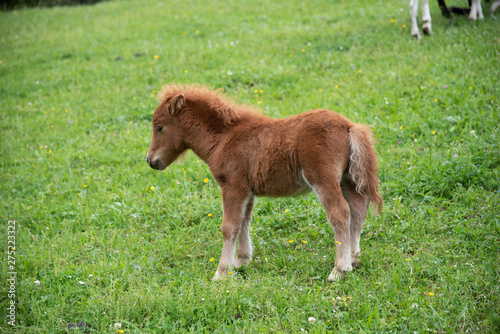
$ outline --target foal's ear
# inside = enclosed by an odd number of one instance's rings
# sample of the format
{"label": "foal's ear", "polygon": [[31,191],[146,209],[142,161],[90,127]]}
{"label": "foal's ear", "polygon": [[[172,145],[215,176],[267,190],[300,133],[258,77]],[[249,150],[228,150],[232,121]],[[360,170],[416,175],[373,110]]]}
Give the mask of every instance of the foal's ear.
{"label": "foal's ear", "polygon": [[168,107],[168,109],[169,113],[173,116],[175,116],[179,114],[184,105],[184,95],[182,94],[178,94],[180,95],[175,96],[172,98]]}

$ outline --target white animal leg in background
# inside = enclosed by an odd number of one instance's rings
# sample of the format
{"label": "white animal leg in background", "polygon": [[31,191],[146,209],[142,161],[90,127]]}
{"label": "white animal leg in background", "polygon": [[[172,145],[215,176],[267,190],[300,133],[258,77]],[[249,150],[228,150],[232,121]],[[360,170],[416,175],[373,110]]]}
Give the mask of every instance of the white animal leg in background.
{"label": "white animal leg in background", "polygon": [[410,0],[410,7],[411,27],[411,32],[412,36],[418,39],[422,38],[419,32],[419,31],[417,19],[418,15],[418,10],[419,0]]}
{"label": "white animal leg in background", "polygon": [[471,6],[471,10],[469,16],[469,18],[475,20],[479,18],[479,19],[483,19],[482,7],[481,6],[480,0],[472,0]]}
{"label": "white animal leg in background", "polygon": [[490,10],[490,14],[493,15],[493,14],[498,7],[500,7],[500,0],[498,0],[494,2],[491,6]]}
{"label": "white animal leg in background", "polygon": [[429,6],[429,0],[422,0],[422,5],[423,15],[422,19],[423,23],[422,27],[423,31],[425,34],[430,35],[431,33],[431,18]]}

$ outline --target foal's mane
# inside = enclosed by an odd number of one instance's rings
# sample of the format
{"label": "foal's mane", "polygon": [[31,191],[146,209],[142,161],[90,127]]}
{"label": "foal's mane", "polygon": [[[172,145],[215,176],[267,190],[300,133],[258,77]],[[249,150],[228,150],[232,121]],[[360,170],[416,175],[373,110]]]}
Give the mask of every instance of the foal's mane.
{"label": "foal's mane", "polygon": [[225,124],[232,124],[241,119],[243,115],[249,113],[260,114],[258,111],[248,106],[235,103],[230,98],[226,97],[222,94],[222,88],[215,90],[211,90],[204,86],[198,85],[181,85],[171,84],[163,87],[159,95],[161,103],[168,103],[169,100],[177,96],[183,95],[186,101],[194,101],[203,102],[207,104],[213,112],[214,112],[222,119]]}

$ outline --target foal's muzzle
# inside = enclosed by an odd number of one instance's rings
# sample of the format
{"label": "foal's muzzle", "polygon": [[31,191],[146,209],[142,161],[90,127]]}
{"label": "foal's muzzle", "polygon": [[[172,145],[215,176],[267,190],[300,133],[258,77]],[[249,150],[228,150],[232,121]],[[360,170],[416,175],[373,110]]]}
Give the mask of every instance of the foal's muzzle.
{"label": "foal's muzzle", "polygon": [[159,158],[152,160],[148,155],[146,159],[146,160],[148,164],[149,164],[151,168],[159,170],[162,170],[166,168]]}

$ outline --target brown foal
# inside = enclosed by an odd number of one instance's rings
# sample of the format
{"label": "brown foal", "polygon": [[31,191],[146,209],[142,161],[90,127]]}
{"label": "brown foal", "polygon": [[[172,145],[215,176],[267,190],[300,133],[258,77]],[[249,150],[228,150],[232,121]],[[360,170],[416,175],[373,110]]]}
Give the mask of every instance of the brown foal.
{"label": "brown foal", "polygon": [[[162,170],[169,166],[185,150],[190,149],[208,164],[215,179],[222,189],[223,211],[222,231],[223,237],[222,255],[214,279],[222,278],[233,266],[237,268],[250,262],[252,257],[252,247],[249,230],[249,226],[256,196],[278,197],[299,195],[314,191],[324,208],[335,235],[336,255],[335,265],[328,279],[332,281],[341,278],[343,273],[352,270],[352,265],[358,263],[360,252],[360,235],[370,201],[381,211],[383,198],[377,191],[379,184],[377,173],[378,166],[370,129],[366,126],[353,123],[343,116],[330,111],[317,109],[283,119],[273,119],[262,115],[248,107],[235,104],[217,92],[201,86],[181,86],[171,85],[165,87],[161,95],[162,101],[152,117],[153,137],[147,156],[147,162],[152,168]],[[238,249],[235,263],[236,238],[238,241]]]}

